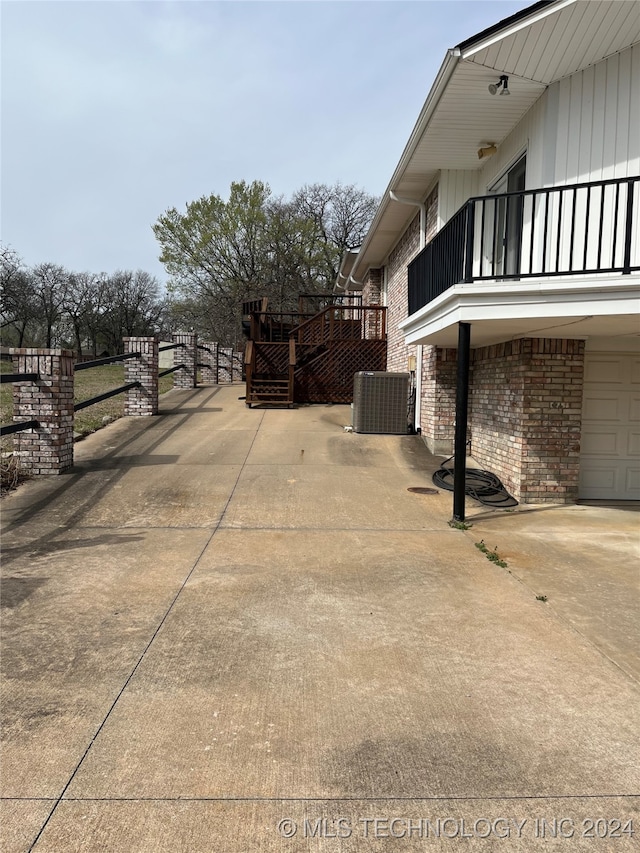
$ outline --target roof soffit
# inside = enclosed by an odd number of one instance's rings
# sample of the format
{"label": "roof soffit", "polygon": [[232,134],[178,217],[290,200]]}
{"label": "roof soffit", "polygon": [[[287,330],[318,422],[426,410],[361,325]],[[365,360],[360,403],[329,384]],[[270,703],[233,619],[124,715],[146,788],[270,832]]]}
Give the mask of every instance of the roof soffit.
{"label": "roof soffit", "polygon": [[[368,268],[380,266],[412,217],[410,209],[389,199],[389,190],[422,202],[441,169],[477,170],[483,166],[477,155],[478,148],[489,143],[500,144],[550,84],[640,40],[640,4],[632,0],[560,0],[538,11],[532,22],[522,21],[512,28],[493,35],[484,45],[466,42],[464,51],[449,51],[383,198],[369,233],[364,241],[354,267],[356,277],[364,275]],[[496,82],[500,73],[509,75],[510,97],[492,96],[487,91],[489,83]]]}

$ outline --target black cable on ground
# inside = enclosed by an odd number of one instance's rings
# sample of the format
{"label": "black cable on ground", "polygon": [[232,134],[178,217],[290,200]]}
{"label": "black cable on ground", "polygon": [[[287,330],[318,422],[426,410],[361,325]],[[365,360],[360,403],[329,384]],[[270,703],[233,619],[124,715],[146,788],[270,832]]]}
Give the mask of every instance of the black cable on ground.
{"label": "black cable on ground", "polygon": [[[484,505],[499,508],[510,508],[518,505],[518,501],[509,494],[502,483],[496,475],[489,471],[473,468],[465,468],[465,494]],[[452,467],[447,467],[447,463],[452,461],[454,457],[449,457],[433,475],[432,480],[435,485],[446,490],[453,491],[454,472]]]}

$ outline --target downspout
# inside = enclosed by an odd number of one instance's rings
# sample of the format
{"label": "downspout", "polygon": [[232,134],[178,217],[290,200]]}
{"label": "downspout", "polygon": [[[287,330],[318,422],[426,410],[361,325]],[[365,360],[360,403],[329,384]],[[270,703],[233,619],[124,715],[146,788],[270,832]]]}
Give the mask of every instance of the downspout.
{"label": "downspout", "polygon": [[[422,368],[423,352],[423,345],[419,343],[416,347],[415,401],[414,406],[414,428],[417,433],[421,431],[421,421],[420,423],[421,405]],[[402,197],[398,196],[391,190],[389,194],[391,199],[399,203],[411,205],[419,207],[420,211],[419,244],[419,251],[424,250],[426,243],[426,204]]]}
{"label": "downspout", "polygon": [[426,246],[426,204],[422,203],[396,195],[395,191],[390,191],[389,195],[392,200],[403,204],[416,206],[420,208],[420,222],[419,245],[420,252]]}

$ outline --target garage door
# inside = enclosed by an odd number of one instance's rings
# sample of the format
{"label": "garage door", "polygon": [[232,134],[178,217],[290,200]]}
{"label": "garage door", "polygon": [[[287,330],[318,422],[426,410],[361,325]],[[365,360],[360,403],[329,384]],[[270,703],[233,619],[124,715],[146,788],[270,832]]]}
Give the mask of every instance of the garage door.
{"label": "garage door", "polygon": [[640,500],[640,354],[616,353],[587,353],[585,359],[585,383],[584,388],[579,497],[585,499]]}

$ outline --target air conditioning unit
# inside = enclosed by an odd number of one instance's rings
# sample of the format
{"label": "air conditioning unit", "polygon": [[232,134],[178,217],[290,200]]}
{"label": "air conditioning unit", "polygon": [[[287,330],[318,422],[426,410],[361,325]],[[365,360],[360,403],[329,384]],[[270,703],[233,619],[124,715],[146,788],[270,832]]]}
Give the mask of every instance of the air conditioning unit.
{"label": "air conditioning unit", "polygon": [[357,433],[388,434],[405,434],[409,433],[408,417],[409,383],[410,373],[373,372],[361,371],[354,375],[353,429]]}

